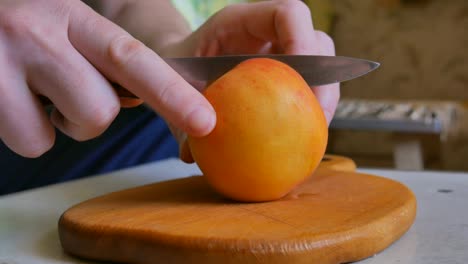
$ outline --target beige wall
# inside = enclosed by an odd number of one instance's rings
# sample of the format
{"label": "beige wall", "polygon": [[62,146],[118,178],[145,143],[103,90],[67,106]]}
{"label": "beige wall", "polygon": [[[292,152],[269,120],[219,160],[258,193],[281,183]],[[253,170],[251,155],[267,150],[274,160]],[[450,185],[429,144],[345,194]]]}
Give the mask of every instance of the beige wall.
{"label": "beige wall", "polygon": [[412,99],[431,99],[468,100],[468,1],[460,0],[334,0],[335,16],[333,34],[338,55],[363,57],[381,62],[382,66],[378,71],[359,79],[343,84],[342,96],[353,98]]}
{"label": "beige wall", "polygon": [[[447,101],[464,106],[468,100],[468,1],[464,0],[332,0],[334,12],[334,20],[331,32],[336,44],[337,55],[359,57],[381,62],[381,67],[376,71],[366,76],[342,84],[342,99],[374,99],[420,101],[424,100]],[[385,133],[346,131],[332,131],[330,137],[328,153],[349,155],[363,166],[382,166],[387,167],[392,164],[392,147],[395,140],[402,136],[391,133]],[[456,124],[449,125],[459,128],[459,133],[455,133],[452,137],[442,140],[432,137],[419,136],[424,143],[427,168],[468,171],[468,115],[465,107],[460,107]]]}

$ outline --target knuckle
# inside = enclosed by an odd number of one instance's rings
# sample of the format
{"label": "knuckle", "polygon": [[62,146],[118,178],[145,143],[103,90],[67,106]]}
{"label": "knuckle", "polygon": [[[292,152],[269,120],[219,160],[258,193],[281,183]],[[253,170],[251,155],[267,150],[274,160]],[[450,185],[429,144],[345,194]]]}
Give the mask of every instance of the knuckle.
{"label": "knuckle", "polygon": [[105,104],[102,104],[93,111],[92,111],[89,119],[90,127],[92,127],[91,131],[96,131],[90,133],[86,137],[88,138],[97,136],[101,134],[112,122],[120,111],[120,105],[118,101],[114,102],[109,102]]}
{"label": "knuckle", "polygon": [[146,50],[146,46],[141,42],[134,38],[128,35],[120,35],[122,36],[115,37],[110,43],[108,47],[108,54],[110,59],[112,63],[120,67],[124,66],[128,63],[133,59]]}
{"label": "knuckle", "polygon": [[[21,3],[8,7],[0,7],[0,36],[4,36],[6,42],[11,49],[26,50],[30,51],[26,53],[19,53],[21,57],[25,57],[29,60],[34,60],[38,59],[43,55],[55,54],[58,47],[66,38],[66,21],[67,17],[66,12],[66,5],[62,3],[57,3],[51,10],[49,7],[37,9],[42,3],[31,1],[21,1]],[[49,19],[53,18],[52,23]]]}
{"label": "knuckle", "polygon": [[[54,22],[58,22],[57,25],[65,25],[67,21],[70,11],[73,5],[71,0],[56,1],[52,6],[46,0],[38,1],[17,1],[13,4],[8,4],[10,3],[0,5],[0,33],[2,33],[9,37],[24,37],[30,35],[40,35],[51,32],[50,27]],[[53,23],[44,23],[44,21],[48,21]]]}
{"label": "knuckle", "polygon": [[26,158],[37,158],[43,155],[47,150],[35,149],[20,149],[22,150],[14,151],[18,154]]}
{"label": "knuckle", "polygon": [[21,156],[28,158],[38,158],[52,148],[55,142],[55,131],[49,122],[41,122],[37,123],[27,117],[23,117],[24,122],[8,122],[4,123],[0,127],[0,140],[11,150]]}
{"label": "knuckle", "polygon": [[93,139],[94,138],[99,135],[96,133],[94,133],[92,134],[88,132],[89,133],[76,133],[68,132],[67,134],[76,141],[81,142],[82,142]]}
{"label": "knuckle", "polygon": [[309,7],[302,1],[298,0],[283,0],[277,2],[277,7],[276,5],[277,11],[278,13],[286,15],[293,15],[310,16],[311,14]]}
{"label": "knuckle", "polygon": [[6,36],[11,37],[17,37],[25,35],[30,31],[30,25],[29,20],[24,18],[20,11],[14,10],[5,10],[4,8],[0,8],[0,29]]}
{"label": "knuckle", "polygon": [[26,157],[35,158],[39,157],[44,154],[49,150],[51,149],[54,144],[54,140],[50,138],[44,140],[34,142],[25,154]]}
{"label": "knuckle", "polygon": [[68,121],[65,121],[62,127],[60,127],[61,131],[68,136],[76,141],[81,142],[82,142],[95,138],[99,134],[94,131],[88,127],[80,126],[77,125],[67,120]]}
{"label": "knuckle", "polygon": [[28,139],[23,139],[23,144],[9,146],[10,150],[11,149],[18,154],[24,157],[29,158],[36,158],[41,156],[51,149],[54,144],[55,136],[43,138],[32,137]]}
{"label": "knuckle", "polygon": [[95,135],[88,132],[87,133],[83,133],[71,132],[66,131],[66,134],[75,140],[75,141],[82,142],[95,138],[97,135],[97,134]]}
{"label": "knuckle", "polygon": [[120,109],[120,104],[107,104],[109,105],[97,107],[94,111],[90,112],[89,116],[83,118],[78,124],[74,123],[68,123],[64,125],[65,133],[75,140],[81,142],[89,140],[97,137],[101,135],[110,125],[117,115]]}

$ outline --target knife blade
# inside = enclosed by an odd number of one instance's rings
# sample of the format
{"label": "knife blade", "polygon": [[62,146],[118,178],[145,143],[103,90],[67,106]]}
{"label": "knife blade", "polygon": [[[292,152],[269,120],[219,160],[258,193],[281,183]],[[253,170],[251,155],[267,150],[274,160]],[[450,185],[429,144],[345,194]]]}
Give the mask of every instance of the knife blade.
{"label": "knife blade", "polygon": [[[300,55],[235,55],[223,56],[201,57],[185,57],[163,58],[165,62],[189,82],[199,82],[206,83],[217,79],[241,62],[248,59],[255,58],[269,58],[281,61],[287,64],[298,72],[310,86],[319,86],[334,83],[347,81],[364,75],[378,68],[380,64],[377,62],[356,58],[340,56]],[[112,83],[118,95],[125,98],[138,98],[134,94],[118,84]],[[41,102],[46,105],[51,104],[50,100],[44,96],[40,96]],[[198,87],[201,92],[207,87],[203,85]]]}
{"label": "knife blade", "polygon": [[359,77],[368,73],[379,67],[379,63],[367,60],[340,56],[299,55],[235,55],[232,56],[194,57],[168,58],[164,58],[165,62],[181,75],[184,79],[194,81],[210,81],[215,80],[243,61],[248,59],[261,57],[274,59],[285,63],[296,70],[310,86],[319,86],[334,83],[347,81]]}

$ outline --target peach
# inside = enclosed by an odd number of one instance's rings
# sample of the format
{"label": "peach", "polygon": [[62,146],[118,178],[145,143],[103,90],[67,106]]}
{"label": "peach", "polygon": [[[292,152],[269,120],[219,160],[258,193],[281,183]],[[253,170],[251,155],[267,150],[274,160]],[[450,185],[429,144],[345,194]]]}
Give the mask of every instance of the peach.
{"label": "peach", "polygon": [[265,58],[254,58],[241,63],[209,85],[203,94],[213,106],[217,115],[217,125],[209,135],[202,137],[188,137],[188,143],[193,157],[211,186],[222,195],[237,201],[258,202],[275,200],[284,196],[313,173],[318,166],[325,152],[328,138],[328,126],[321,107],[310,87],[298,73],[289,66],[276,60]]}

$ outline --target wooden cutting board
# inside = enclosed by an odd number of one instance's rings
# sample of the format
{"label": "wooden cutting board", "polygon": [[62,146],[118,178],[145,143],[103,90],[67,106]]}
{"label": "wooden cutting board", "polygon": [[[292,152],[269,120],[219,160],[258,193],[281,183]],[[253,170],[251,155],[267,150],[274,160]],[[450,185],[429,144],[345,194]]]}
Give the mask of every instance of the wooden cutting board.
{"label": "wooden cutting board", "polygon": [[412,192],[402,184],[389,179],[355,172],[354,161],[343,157],[326,155],[319,169],[305,182],[281,200],[262,203],[237,203],[224,199],[213,191],[201,176],[197,176],[158,183],[112,193],[83,202],[64,212],[59,222],[59,234],[63,249],[73,255],[89,259],[131,263],[326,263],[344,263],[358,260],[371,256],[387,247],[405,233],[413,223],[416,212],[416,201]]}

